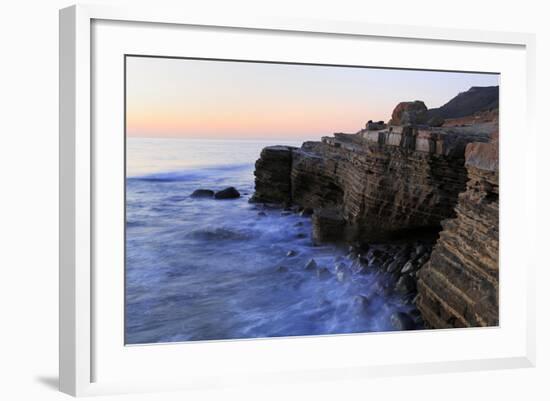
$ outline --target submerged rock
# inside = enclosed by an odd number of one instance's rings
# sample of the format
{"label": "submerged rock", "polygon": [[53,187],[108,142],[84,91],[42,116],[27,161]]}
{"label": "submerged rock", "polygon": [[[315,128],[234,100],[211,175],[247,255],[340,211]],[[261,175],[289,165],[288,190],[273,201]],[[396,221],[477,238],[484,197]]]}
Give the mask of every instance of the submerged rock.
{"label": "submerged rock", "polygon": [[317,265],[316,261],[314,259],[310,259],[306,264],[304,268],[306,270],[316,270],[318,266]]}
{"label": "submerged rock", "polygon": [[192,198],[211,198],[214,196],[214,192],[213,190],[205,189],[196,189],[191,195]]}
{"label": "submerged rock", "polygon": [[411,330],[415,328],[415,324],[413,319],[410,316],[403,312],[396,312],[392,314],[390,318],[392,326],[397,330]]}
{"label": "submerged rock", "polygon": [[331,274],[329,270],[325,267],[321,267],[317,269],[317,277],[321,280],[325,280],[329,278]]}
{"label": "submerged rock", "polygon": [[278,266],[276,270],[278,272],[287,272],[289,270],[288,267],[284,266]]}
{"label": "submerged rock", "polygon": [[236,188],[232,187],[228,187],[215,193],[214,197],[217,199],[232,199],[241,197],[239,192]]}
{"label": "submerged rock", "polygon": [[287,257],[293,257],[297,255],[297,252],[294,250],[289,250],[286,254]]}
{"label": "submerged rock", "polygon": [[365,295],[358,295],[354,297],[354,304],[358,306],[362,312],[367,310],[371,303],[371,301],[369,297]]}

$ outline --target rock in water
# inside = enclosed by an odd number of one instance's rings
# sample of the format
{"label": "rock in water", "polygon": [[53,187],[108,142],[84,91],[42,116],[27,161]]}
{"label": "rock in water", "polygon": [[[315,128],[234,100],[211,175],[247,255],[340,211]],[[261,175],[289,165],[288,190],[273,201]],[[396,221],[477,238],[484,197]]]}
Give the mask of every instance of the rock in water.
{"label": "rock in water", "polygon": [[325,208],[323,209],[319,209],[314,212],[312,220],[313,232],[313,239],[314,243],[318,244],[329,241],[334,242],[340,242],[345,240],[345,221],[340,211],[335,208]]}
{"label": "rock in water", "polygon": [[331,275],[329,270],[325,267],[322,267],[317,269],[317,277],[321,280],[325,280],[329,278],[330,276]]}
{"label": "rock in water", "polygon": [[405,264],[401,271],[402,274],[410,273],[416,271],[417,269],[414,264],[410,261]]}
{"label": "rock in water", "polygon": [[413,319],[405,313],[403,312],[396,312],[391,315],[391,316],[390,320],[393,327],[397,330],[411,330],[415,328],[415,324]]}
{"label": "rock in water", "polygon": [[286,255],[288,257],[293,257],[297,255],[297,252],[293,250],[289,250]]}
{"label": "rock in water", "polygon": [[210,198],[214,196],[214,191],[207,189],[196,189],[191,195],[192,198]]}
{"label": "rock in water", "polygon": [[416,289],[416,282],[414,278],[407,274],[408,275],[401,276],[397,282],[395,288],[396,291],[402,294],[408,294],[414,292]]}
{"label": "rock in water", "polygon": [[233,187],[228,187],[215,193],[214,197],[217,199],[230,199],[239,198],[240,194],[238,190]]}
{"label": "rock in water", "polygon": [[291,188],[290,177],[292,162],[292,153],[295,148],[288,146],[269,146],[262,150],[260,157],[255,165],[255,192],[251,200],[254,202],[271,202],[279,204],[286,204],[290,203],[291,197]]}
{"label": "rock in water", "polygon": [[367,310],[371,303],[371,301],[368,296],[362,295],[358,295],[354,298],[354,302],[360,309],[363,312],[367,311]]}
{"label": "rock in water", "polygon": [[304,269],[307,270],[316,270],[318,266],[317,265],[316,261],[314,259],[310,259],[306,264]]}

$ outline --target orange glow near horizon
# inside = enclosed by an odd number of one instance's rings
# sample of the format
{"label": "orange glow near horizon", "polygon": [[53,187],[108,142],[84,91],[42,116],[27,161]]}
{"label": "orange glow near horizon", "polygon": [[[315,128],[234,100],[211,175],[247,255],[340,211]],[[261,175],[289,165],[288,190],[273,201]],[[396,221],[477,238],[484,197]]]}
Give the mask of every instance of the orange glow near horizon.
{"label": "orange glow near horizon", "polygon": [[395,105],[404,100],[424,100],[428,107],[438,107],[460,92],[472,86],[498,85],[498,75],[356,68],[292,65],[135,57],[128,57],[127,62],[127,128],[127,135],[137,137],[226,138],[283,138],[318,137],[336,132],[354,132],[362,128],[368,120],[388,120]]}

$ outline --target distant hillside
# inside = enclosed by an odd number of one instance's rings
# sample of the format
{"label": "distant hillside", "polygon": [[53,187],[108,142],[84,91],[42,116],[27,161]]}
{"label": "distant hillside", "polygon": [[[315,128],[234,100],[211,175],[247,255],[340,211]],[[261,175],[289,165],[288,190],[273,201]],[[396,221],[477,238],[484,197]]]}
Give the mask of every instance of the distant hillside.
{"label": "distant hillside", "polygon": [[492,86],[488,87],[471,87],[468,91],[459,93],[459,94],[441,107],[427,110],[427,118],[438,117],[445,119],[454,118],[458,118],[472,115],[475,113],[495,109],[499,107],[499,86]]}

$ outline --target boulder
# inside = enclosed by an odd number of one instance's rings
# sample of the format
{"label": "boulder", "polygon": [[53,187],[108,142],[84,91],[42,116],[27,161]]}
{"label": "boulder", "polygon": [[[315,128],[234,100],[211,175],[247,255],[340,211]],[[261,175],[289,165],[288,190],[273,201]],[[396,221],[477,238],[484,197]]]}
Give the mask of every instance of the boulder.
{"label": "boulder", "polygon": [[215,193],[214,197],[217,199],[232,199],[239,198],[240,194],[238,190],[233,187],[228,187]]}
{"label": "boulder", "polygon": [[404,266],[401,271],[401,274],[405,274],[414,272],[419,268],[416,266],[410,261],[404,265]]}
{"label": "boulder", "polygon": [[207,189],[196,189],[191,195],[192,198],[212,198],[214,195],[214,191]]}
{"label": "boulder", "polygon": [[416,100],[417,101],[406,102],[402,102],[397,105],[393,110],[391,119],[389,123],[391,125],[409,125],[426,124],[427,109],[428,110],[424,102]]}

